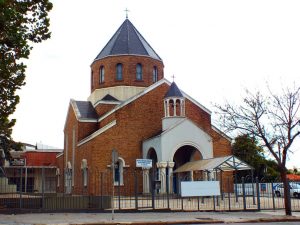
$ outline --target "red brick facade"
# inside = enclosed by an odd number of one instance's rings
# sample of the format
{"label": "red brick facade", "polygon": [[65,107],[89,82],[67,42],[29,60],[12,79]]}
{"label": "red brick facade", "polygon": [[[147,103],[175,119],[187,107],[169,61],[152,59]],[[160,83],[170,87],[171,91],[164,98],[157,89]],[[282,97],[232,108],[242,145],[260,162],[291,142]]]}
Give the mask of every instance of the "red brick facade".
{"label": "red brick facade", "polygon": [[[63,156],[69,158],[66,160],[72,162],[73,142],[73,132],[75,137],[74,189],[74,193],[81,193],[85,191],[92,194],[99,194],[101,188],[99,178],[101,172],[107,172],[111,161],[111,153],[112,149],[117,149],[120,157],[124,159],[126,167],[124,170],[133,172],[135,169],[135,160],[142,157],[142,142],[147,139],[156,135],[162,130],[162,119],[164,116],[164,110],[163,103],[164,97],[169,88],[168,83],[162,83],[161,85],[112,113],[107,117],[97,123],[88,123],[78,122],[71,107],[70,106],[65,130],[68,146],[65,151],[69,152]],[[186,101],[186,117],[190,119],[205,131],[213,137],[213,154],[215,157],[220,156],[231,155],[230,141],[225,138],[219,133],[212,129],[210,116],[211,115],[188,99]],[[106,131],[83,144],[79,145],[81,140],[87,137],[92,131],[101,128],[110,123],[116,119],[116,124]],[[83,188],[82,182],[82,171],[80,166],[82,159],[87,159],[89,171],[89,182],[87,188]],[[107,186],[109,181],[107,179],[103,184]],[[121,189],[130,187],[121,186]]]}
{"label": "red brick facade", "polygon": [[[163,70],[164,66],[162,62],[146,56],[136,56],[132,55],[124,56],[112,56],[101,59],[93,62],[91,66],[91,74],[92,72],[91,81],[91,93],[96,89],[115,86],[136,86],[145,87],[149,86],[154,83],[153,80],[153,68],[156,67],[158,72],[158,81],[164,77]],[[116,80],[116,65],[120,62],[123,66],[123,80]],[[142,80],[136,80],[136,66],[139,62],[142,66]],[[100,84],[100,69],[103,65],[104,71],[104,82]]]}

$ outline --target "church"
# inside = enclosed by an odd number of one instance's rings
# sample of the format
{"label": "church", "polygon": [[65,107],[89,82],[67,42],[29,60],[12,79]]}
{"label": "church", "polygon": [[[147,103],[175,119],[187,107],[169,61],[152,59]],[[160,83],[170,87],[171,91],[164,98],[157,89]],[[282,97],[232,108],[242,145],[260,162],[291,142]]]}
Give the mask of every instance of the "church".
{"label": "church", "polygon": [[[182,174],[172,173],[178,168],[188,162],[199,160],[231,155],[231,139],[212,125],[211,118],[212,112],[179,88],[175,82],[171,82],[164,78],[164,64],[162,59],[135,27],[127,17],[91,64],[90,85],[91,92],[86,101],[70,100],[64,130],[64,152],[57,159],[59,167],[61,181],[58,190],[65,193],[98,195],[106,185],[108,190],[110,181],[117,189],[117,185],[123,191],[133,189],[133,176],[139,179],[138,189],[140,193],[150,193],[153,187],[152,182],[156,180],[160,181],[159,193],[171,192],[178,193],[180,180],[207,179],[207,175],[193,172]],[[135,159],[152,159],[152,167],[138,168]],[[112,170],[112,150],[117,152],[116,167]],[[108,177],[103,179],[102,174]],[[114,175],[109,178],[109,173]]]}

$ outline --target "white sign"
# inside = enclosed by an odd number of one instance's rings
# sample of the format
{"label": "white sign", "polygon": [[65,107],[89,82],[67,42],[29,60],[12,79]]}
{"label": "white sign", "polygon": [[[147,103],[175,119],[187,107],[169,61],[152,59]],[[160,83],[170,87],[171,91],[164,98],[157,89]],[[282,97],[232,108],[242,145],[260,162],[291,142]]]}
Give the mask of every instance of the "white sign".
{"label": "white sign", "polygon": [[219,181],[184,181],[182,182],[181,183],[181,196],[184,197],[204,196],[215,196],[220,195],[220,185]]}
{"label": "white sign", "polygon": [[152,160],[150,159],[136,159],[136,167],[149,168],[153,167],[152,166]]}

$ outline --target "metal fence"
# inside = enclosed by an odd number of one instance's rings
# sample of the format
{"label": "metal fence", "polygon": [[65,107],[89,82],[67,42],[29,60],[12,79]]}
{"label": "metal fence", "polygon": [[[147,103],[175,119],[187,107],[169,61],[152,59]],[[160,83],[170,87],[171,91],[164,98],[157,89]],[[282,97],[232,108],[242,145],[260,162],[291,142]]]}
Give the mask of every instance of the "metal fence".
{"label": "metal fence", "polygon": [[[17,212],[26,210],[38,212],[52,211],[85,210],[110,210],[113,208],[116,210],[168,210],[191,211],[222,211],[247,210],[284,209],[283,191],[280,182],[261,182],[263,181],[242,178],[236,183],[232,183],[233,178],[223,179],[221,187],[221,195],[217,196],[193,197],[181,197],[180,193],[173,193],[167,188],[165,193],[161,193],[160,189],[156,189],[154,180],[158,177],[153,174],[151,182],[149,193],[143,193],[143,186],[142,171],[137,171],[124,173],[123,180],[114,184],[114,197],[112,197],[112,188],[109,181],[111,178],[111,173],[107,172],[99,172],[97,176],[97,181],[100,185],[95,195],[76,195],[60,193],[55,192],[53,188],[57,186],[58,180],[44,169],[40,168],[39,170],[33,171],[27,171],[27,180],[23,178],[26,172],[21,169],[15,170],[14,173],[7,177],[0,177],[0,212]],[[294,186],[299,187],[300,182],[290,182],[291,189],[290,191],[291,195],[290,200],[293,211],[300,211],[300,196]],[[35,174],[34,179],[29,180],[30,174]],[[166,180],[173,180],[172,176],[171,178]]]}

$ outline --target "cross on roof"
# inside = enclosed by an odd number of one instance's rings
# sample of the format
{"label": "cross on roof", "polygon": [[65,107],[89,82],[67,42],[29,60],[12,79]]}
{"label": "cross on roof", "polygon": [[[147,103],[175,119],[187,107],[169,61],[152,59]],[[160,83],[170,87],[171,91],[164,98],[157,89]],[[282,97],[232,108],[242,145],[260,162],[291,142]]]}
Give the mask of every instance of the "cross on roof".
{"label": "cross on roof", "polygon": [[174,75],[170,76],[173,78],[173,82],[174,82],[175,76]]}
{"label": "cross on roof", "polygon": [[124,10],[126,13],[126,19],[128,19],[128,14],[129,10],[127,8]]}

